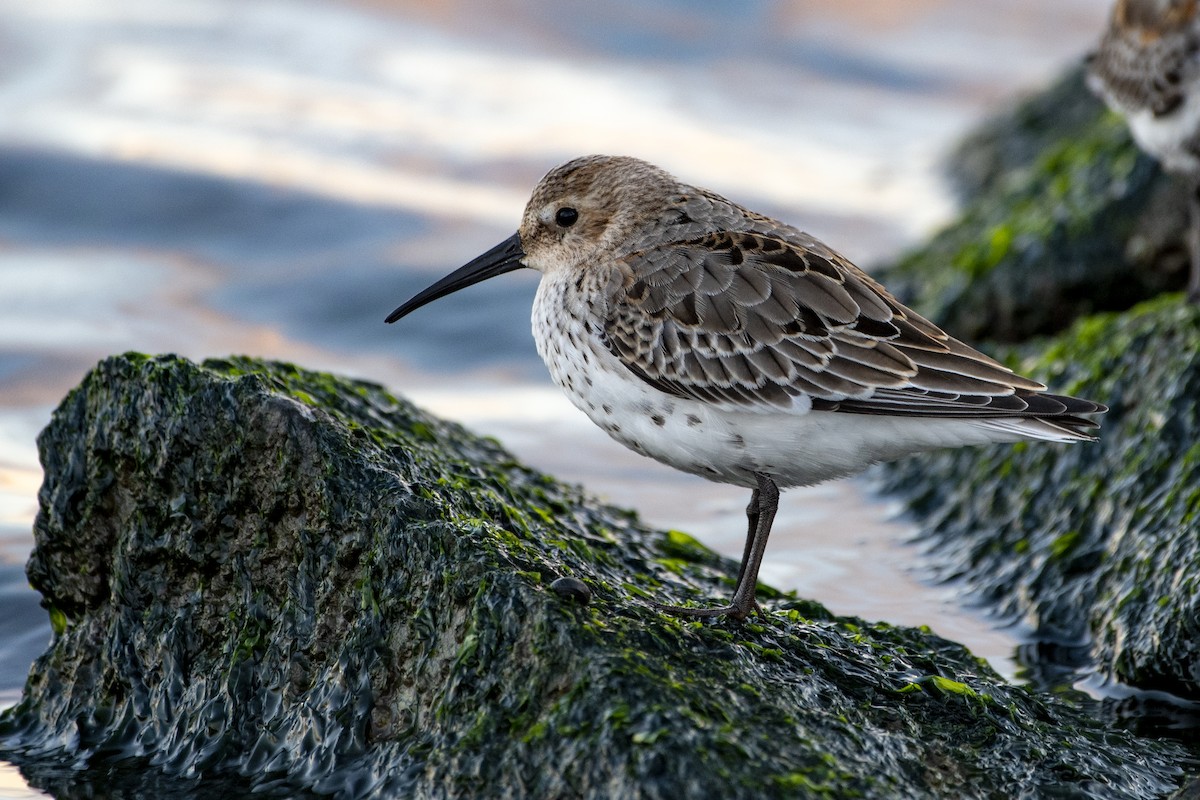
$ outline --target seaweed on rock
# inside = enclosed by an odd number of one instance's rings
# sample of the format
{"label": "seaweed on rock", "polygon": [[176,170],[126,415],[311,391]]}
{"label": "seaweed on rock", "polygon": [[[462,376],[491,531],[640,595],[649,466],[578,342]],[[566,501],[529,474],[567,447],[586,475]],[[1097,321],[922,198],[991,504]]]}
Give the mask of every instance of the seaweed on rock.
{"label": "seaweed on rock", "polygon": [[[989,123],[960,146],[953,162],[968,175],[960,184],[966,202],[961,217],[894,267],[887,277],[908,285],[920,309],[959,337],[1017,342],[1003,351],[1024,372],[1065,393],[1109,404],[1096,445],[991,447],[931,454],[880,467],[884,488],[905,498],[921,522],[930,559],[941,576],[961,578],[992,607],[1027,624],[1052,657],[1032,667],[1063,671],[1069,683],[1084,669],[1135,687],[1200,700],[1199,611],[1200,599],[1200,472],[1196,472],[1200,383],[1200,312],[1162,289],[1182,286],[1186,271],[1187,187],[1169,178],[1135,147],[1123,122],[1088,94],[1079,69]],[[1055,338],[1029,342],[1031,336],[1054,332]]]}
{"label": "seaweed on rock", "polygon": [[1033,336],[1060,333],[1075,319],[1091,313],[1126,309],[1161,292],[1182,289],[1189,265],[1184,237],[1187,221],[1187,185],[1164,174],[1152,158],[1138,151],[1123,120],[1090,95],[1078,68],[1052,86],[999,115],[959,145],[949,167],[964,204],[960,216],[925,243],[883,268],[885,283],[914,308],[966,341],[1020,342]]}
{"label": "seaweed on rock", "polygon": [[[22,701],[0,717],[0,754],[19,763],[31,781],[64,797],[87,796],[94,786],[149,798],[160,781],[194,782],[196,798],[227,782],[269,796],[400,797],[873,797],[1164,797],[1181,781],[1178,747],[1107,730],[1065,705],[1007,684],[960,647],[921,631],[834,617],[812,602],[763,595],[768,614],[747,625],[691,623],[661,615],[643,600],[647,592],[684,602],[727,591],[731,566],[682,534],[647,531],[629,513],[598,505],[574,488],[523,467],[497,445],[424,413],[377,386],[240,357],[198,366],[176,357],[127,355],[103,361],[63,402],[39,442],[46,475],[29,574],[55,621],[55,639],[32,669]],[[548,588],[564,575],[584,582],[592,599]]]}
{"label": "seaweed on rock", "polygon": [[1004,613],[1021,618],[1044,639],[1081,646],[1102,675],[1137,687],[1200,699],[1200,467],[1200,309],[1172,295],[1123,313],[1089,317],[1021,363],[1022,371],[1070,393],[1103,400],[1110,405],[1098,442],[1074,447],[995,447],[923,456],[885,467],[884,488],[905,496],[913,510],[924,519],[924,537],[941,574],[960,578]]}

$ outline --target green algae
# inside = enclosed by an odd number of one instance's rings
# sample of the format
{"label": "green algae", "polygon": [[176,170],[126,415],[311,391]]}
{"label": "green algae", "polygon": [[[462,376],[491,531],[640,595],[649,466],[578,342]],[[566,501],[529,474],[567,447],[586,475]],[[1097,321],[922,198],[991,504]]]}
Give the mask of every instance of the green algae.
{"label": "green algae", "polygon": [[999,446],[924,456],[885,468],[885,488],[901,493],[926,520],[932,554],[941,572],[963,578],[974,591],[1051,639],[1066,642],[1086,641],[1100,674],[1136,686],[1200,699],[1200,666],[1193,645],[1200,633],[1200,597],[1194,589],[1200,570],[1200,543],[1195,534],[1196,487],[1200,486],[1200,310],[1169,295],[1123,313],[1086,318],[1034,355],[1009,354],[1027,373],[1051,385],[1110,404],[1097,442],[1078,445],[1044,445],[1019,449]]}
{"label": "green algae", "polygon": [[1195,656],[1200,546],[1194,533],[1200,488],[1197,410],[1199,338],[1197,312],[1163,289],[1181,286],[1186,270],[1186,189],[1137,152],[1121,120],[1088,95],[1079,70],[1001,115],[962,143],[952,162],[964,203],[962,216],[895,266],[886,279],[922,311],[959,338],[1021,342],[1041,333],[1054,338],[989,349],[1016,369],[1061,392],[1109,404],[1097,445],[1020,444],[933,454],[880,468],[884,489],[901,495],[923,524],[929,554],[939,575],[963,580],[976,596],[1004,617],[1018,620],[1077,669],[1095,670],[1105,679],[1200,700],[1200,661]]}
{"label": "green algae", "polygon": [[1186,260],[1179,258],[1185,197],[1134,144],[1122,119],[1106,109],[1084,89],[1081,71],[1077,71],[992,122],[962,146],[951,169],[966,173],[962,214],[930,240],[884,268],[884,282],[914,308],[964,340],[1021,341],[1032,336],[1060,332],[1075,319],[1100,311],[1123,309],[1184,283]]}
{"label": "green algae", "polygon": [[[1179,749],[1106,729],[1059,702],[1008,685],[962,648],[923,631],[836,617],[812,601],[761,594],[767,613],[746,625],[686,621],[660,614],[647,599],[701,603],[726,594],[734,567],[682,533],[648,531],[628,512],[599,505],[582,492],[522,466],[495,443],[428,415],[379,387],[241,357],[197,366],[176,357],[107,359],[63,402],[39,443],[46,471],[29,578],[68,623],[31,672],[21,703],[0,717],[0,753],[21,764],[33,784],[54,789],[95,781],[112,791],[110,762],[143,764],[140,775],[229,780],[267,796],[420,797],[727,797],[976,797],[1032,795],[1162,797],[1179,781]],[[548,583],[568,574],[593,589],[587,605],[558,596]],[[93,772],[63,772],[63,758],[91,764]]]}

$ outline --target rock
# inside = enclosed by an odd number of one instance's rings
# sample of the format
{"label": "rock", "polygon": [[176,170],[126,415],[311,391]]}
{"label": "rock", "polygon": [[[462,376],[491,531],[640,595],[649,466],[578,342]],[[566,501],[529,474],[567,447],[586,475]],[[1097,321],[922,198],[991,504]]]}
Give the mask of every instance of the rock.
{"label": "rock", "polygon": [[1138,152],[1123,121],[1089,94],[1078,68],[1053,86],[991,121],[957,148],[949,169],[964,204],[961,216],[925,244],[881,269],[883,281],[916,309],[964,340],[1014,342],[1063,331],[1074,319],[1094,312],[1126,309],[1159,293],[1183,288],[1189,266],[1184,236],[1187,220],[1187,186],[1165,175],[1151,158]]}
{"label": "rock", "polygon": [[1019,619],[1047,644],[1074,648],[1083,665],[1094,665],[1102,676],[1135,686],[1200,700],[1200,536],[1200,331],[1200,310],[1173,294],[1126,312],[1084,319],[1055,341],[1027,349],[1035,355],[1020,363],[1020,370],[1062,391],[1108,403],[1098,442],[1079,445],[989,447],[927,455],[882,468],[885,489],[902,495],[921,518],[929,553],[943,576],[960,578],[1003,614]]}
{"label": "rock", "polygon": [[[967,204],[959,219],[897,265],[889,279],[903,278],[919,307],[956,336],[1014,342],[1057,330],[1058,338],[1003,351],[1020,369],[1059,391],[1110,404],[1097,446],[1006,446],[937,453],[882,467],[883,489],[903,496],[923,522],[936,572],[964,580],[968,587],[1003,614],[1029,625],[1039,645],[1027,651],[1027,666],[1046,684],[1069,684],[1089,670],[1136,687],[1200,700],[1200,659],[1197,654],[1200,546],[1194,531],[1200,475],[1195,471],[1198,317],[1175,296],[1134,308],[1138,301],[1182,284],[1188,261],[1182,238],[1187,216],[1186,190],[1135,149],[1123,122],[1088,95],[1078,70],[995,120],[961,144],[954,158]],[[1194,729],[1198,711],[1180,710]],[[1084,316],[1107,307],[1124,313]],[[1148,712],[1140,697],[1133,714]]]}
{"label": "rock", "polygon": [[[38,442],[46,475],[28,572],[50,613],[56,637],[32,668],[22,701],[0,717],[0,755],[18,763],[31,783],[63,797],[117,796],[412,797],[869,797],[1166,797],[1181,785],[1182,748],[1106,728],[1059,701],[1008,685],[962,648],[926,632],[835,617],[814,603],[762,592],[767,615],[748,624],[686,622],[657,613],[645,600],[702,601],[728,593],[734,568],[682,534],[647,531],[629,513],[608,508],[517,463],[495,443],[433,418],[373,385],[241,358],[195,365],[179,358],[128,355],[103,361],[63,402]],[[588,604],[549,588],[565,575],[586,585]]]}
{"label": "rock", "polygon": [[[1200,701],[1197,606],[1200,601],[1200,545],[1195,534],[1200,482],[1195,466],[1200,318],[1176,296],[1136,307],[1137,302],[1183,284],[1188,259],[1182,237],[1187,218],[1186,190],[1135,149],[1122,120],[1090,97],[1077,69],[1053,87],[999,116],[959,147],[954,158],[967,204],[958,220],[896,266],[922,310],[960,338],[1016,341],[1058,330],[1058,338],[1003,351],[1015,365],[1059,391],[1107,403],[1098,445],[997,447],[938,453],[883,466],[883,488],[903,496],[922,522],[935,570],[946,578],[961,578],[985,602],[1030,628],[1038,642],[1026,658],[1034,677],[1047,684],[1069,684],[1092,669],[1103,679]],[[1188,708],[1169,710],[1174,726],[1198,727],[1200,713]],[[1110,702],[1116,715],[1149,713],[1145,696],[1130,703]],[[1107,308],[1123,312],[1087,317],[1088,312]]]}
{"label": "rock", "polygon": [[[1033,168],[1043,157],[1046,151],[1058,148],[1066,141],[1088,137],[1090,130],[1108,113],[1104,103],[1086,87],[1084,65],[1078,64],[1068,70],[1055,82],[999,110],[954,146],[945,160],[944,172],[961,203],[968,203],[1012,178],[1012,173]],[[1122,149],[1126,140],[1122,137]]]}

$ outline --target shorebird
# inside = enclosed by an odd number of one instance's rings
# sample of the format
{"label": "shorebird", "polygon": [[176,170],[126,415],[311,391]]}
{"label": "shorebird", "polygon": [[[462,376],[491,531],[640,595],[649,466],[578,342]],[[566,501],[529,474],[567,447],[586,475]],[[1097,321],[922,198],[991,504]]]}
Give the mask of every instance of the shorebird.
{"label": "shorebird", "polygon": [[1160,161],[1165,170],[1180,175],[1190,182],[1189,227],[1190,275],[1187,290],[1190,301],[1200,302],[1200,17],[1198,0],[1118,0],[1097,50],[1088,59],[1088,85],[1126,119],[1134,139],[1142,149]]}
{"label": "shorebird", "polygon": [[955,339],[896,300],[885,288],[841,255],[799,229],[747,209],[705,189],[687,185],[649,163],[629,157],[588,156],[552,169],[534,189],[517,233],[413,297],[386,317],[389,324],[440,297],[524,266],[542,273],[531,316],[537,348],[552,376],[575,405],[619,443],[683,471],[752,490],[745,547],[732,602],[717,608],[656,607],[682,616],[743,619],[756,610],[757,578],[782,488],[807,485],[856,473],[872,464],[935,448],[1033,439],[1065,442],[1087,440],[1096,424],[1080,416],[1106,410],[1095,402],[1057,395]]}

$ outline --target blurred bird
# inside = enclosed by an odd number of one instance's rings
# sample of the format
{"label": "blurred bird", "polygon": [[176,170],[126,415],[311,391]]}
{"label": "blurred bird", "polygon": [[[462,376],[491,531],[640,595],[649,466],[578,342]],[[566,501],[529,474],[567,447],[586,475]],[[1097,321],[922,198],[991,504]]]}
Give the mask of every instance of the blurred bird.
{"label": "blurred bird", "polygon": [[1190,301],[1200,302],[1200,21],[1198,0],[1117,0],[1110,23],[1096,51],[1089,57],[1088,84],[1115,110],[1125,116],[1133,136],[1141,148],[1159,160],[1165,169],[1190,181],[1190,224],[1188,238],[1191,268],[1187,290]]}
{"label": "blurred bird", "polygon": [[615,439],[633,450],[692,474],[752,489],[741,569],[730,605],[713,608],[657,607],[682,616],[746,618],[754,609],[758,575],[782,487],[808,485],[858,472],[871,464],[935,448],[1031,439],[1064,442],[1089,440],[1094,423],[1079,416],[1106,410],[1095,402],[1044,393],[1045,388],[956,340],[893,298],[882,286],[835,251],[796,228],[744,208],[712,192],[682,183],[652,164],[629,157],[588,156],[550,170],[534,190],[516,234],[410,299],[386,318],[391,323],[437,298],[523,266],[542,273],[531,316],[538,352],[573,403]]}

